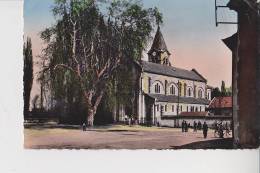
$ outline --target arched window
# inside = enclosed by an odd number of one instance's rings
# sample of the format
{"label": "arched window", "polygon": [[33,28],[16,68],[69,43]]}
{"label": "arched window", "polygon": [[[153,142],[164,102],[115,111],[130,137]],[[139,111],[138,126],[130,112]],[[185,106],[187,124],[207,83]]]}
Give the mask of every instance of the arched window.
{"label": "arched window", "polygon": [[174,85],[171,85],[170,89],[170,93],[171,95],[175,95],[175,89]]}
{"label": "arched window", "polygon": [[188,88],[188,95],[190,98],[191,94],[191,88]]}
{"label": "arched window", "polygon": [[201,89],[198,91],[198,97],[201,98],[203,97],[203,93]]}
{"label": "arched window", "polygon": [[198,112],[198,107],[196,107],[195,110],[195,112]]}
{"label": "arched window", "polygon": [[156,83],[155,88],[155,93],[160,93],[161,88],[160,87],[159,83]]}
{"label": "arched window", "polygon": [[174,112],[174,105],[172,105],[172,112]]}

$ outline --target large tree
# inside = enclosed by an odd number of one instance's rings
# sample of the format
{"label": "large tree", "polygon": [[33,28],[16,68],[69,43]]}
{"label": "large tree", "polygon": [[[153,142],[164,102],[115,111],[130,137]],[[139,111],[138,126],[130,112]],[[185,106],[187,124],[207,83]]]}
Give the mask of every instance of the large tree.
{"label": "large tree", "polygon": [[33,63],[32,46],[31,39],[29,38],[28,37],[25,43],[24,42],[23,50],[24,68],[23,67],[24,73],[23,77],[24,89],[23,95],[24,99],[24,116],[27,116],[29,111],[30,103],[30,96],[32,87],[33,79]]}
{"label": "large tree", "polygon": [[[132,61],[140,59],[143,51],[146,47],[155,22],[161,23],[161,15],[157,9],[144,9],[140,3],[129,1],[122,1],[118,0],[108,4],[100,1],[90,0],[56,0],[53,10],[56,19],[56,24],[42,32],[41,37],[48,44],[44,51],[43,58],[47,59],[48,63],[42,72],[48,72],[48,77],[51,81],[55,81],[52,86],[55,92],[63,91],[56,88],[58,83],[60,83],[59,87],[62,87],[64,83],[70,83],[77,86],[80,90],[80,94],[82,94],[87,111],[88,126],[93,126],[94,117],[98,107],[108,87],[114,84],[113,75],[120,67]],[[106,9],[100,7],[100,4],[107,5]]]}
{"label": "large tree", "polygon": [[221,94],[222,96],[226,96],[227,95],[226,90],[225,83],[226,82],[222,81],[221,86]]}

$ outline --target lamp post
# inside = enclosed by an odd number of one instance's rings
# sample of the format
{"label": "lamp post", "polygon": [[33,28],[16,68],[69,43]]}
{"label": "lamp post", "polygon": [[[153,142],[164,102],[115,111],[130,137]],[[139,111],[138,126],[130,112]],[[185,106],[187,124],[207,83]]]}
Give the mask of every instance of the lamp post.
{"label": "lamp post", "polygon": [[180,83],[178,79],[178,83],[177,90],[178,88],[177,102],[177,113],[176,122],[178,122],[174,124],[178,124],[175,126],[179,127],[179,102],[180,92],[181,88],[180,87]]}
{"label": "lamp post", "polygon": [[181,92],[180,83],[178,79],[178,91],[177,104],[177,116],[179,116],[179,102],[180,92]]}

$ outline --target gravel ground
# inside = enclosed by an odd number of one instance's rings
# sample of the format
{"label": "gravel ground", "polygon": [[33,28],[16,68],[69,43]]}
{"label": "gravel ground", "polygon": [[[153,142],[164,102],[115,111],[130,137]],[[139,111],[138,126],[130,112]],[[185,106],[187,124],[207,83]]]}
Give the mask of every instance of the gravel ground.
{"label": "gravel ground", "polygon": [[186,133],[182,133],[181,129],[169,128],[146,127],[136,126],[130,127],[128,126],[117,125],[113,126],[96,127],[83,132],[79,127],[75,126],[74,128],[56,127],[49,128],[51,127],[36,126],[24,129],[24,147],[27,149],[176,149],[180,148],[195,149],[202,148],[206,149],[213,148],[231,148],[232,143],[230,137],[223,140],[214,137],[213,131],[209,129],[208,138],[204,140],[202,131],[194,132],[191,130]]}

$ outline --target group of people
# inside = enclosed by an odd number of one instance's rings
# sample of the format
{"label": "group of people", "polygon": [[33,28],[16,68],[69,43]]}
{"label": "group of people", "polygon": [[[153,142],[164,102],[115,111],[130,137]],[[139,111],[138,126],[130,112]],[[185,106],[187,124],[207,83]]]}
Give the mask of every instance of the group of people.
{"label": "group of people", "polygon": [[222,121],[219,122],[219,123],[215,121],[214,124],[214,136],[218,136],[217,135],[221,138],[224,138],[224,129],[225,131],[226,136],[229,136],[230,134],[231,125],[229,125],[227,121],[224,126]]}
{"label": "group of people", "polygon": [[131,126],[133,125],[137,125],[138,123],[137,119],[136,119],[132,117],[125,116],[124,121],[125,119],[125,124]]}
{"label": "group of people", "polygon": [[195,121],[193,123],[193,131],[196,132],[198,130],[202,130],[202,124],[199,120],[198,123]]}
{"label": "group of people", "polygon": [[182,129],[182,132],[188,132],[188,131],[190,127],[190,123],[187,123],[187,122],[183,120],[182,123],[182,127],[181,125]]}
{"label": "group of people", "polygon": [[[202,124],[199,120],[198,124],[195,120],[193,123],[193,131],[196,132],[198,131],[196,130],[203,130],[203,134],[204,138],[207,138],[208,128],[208,126],[206,122],[203,123],[203,126]],[[191,127],[190,123],[187,123],[187,122],[183,120],[182,123],[181,128],[182,126],[182,132],[188,132],[189,128],[191,128]]]}

